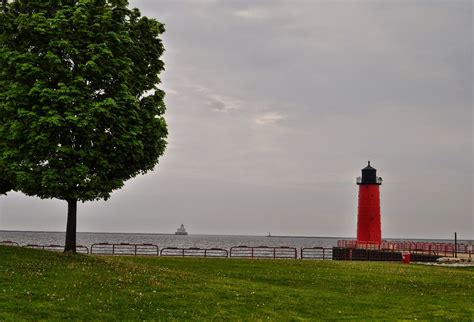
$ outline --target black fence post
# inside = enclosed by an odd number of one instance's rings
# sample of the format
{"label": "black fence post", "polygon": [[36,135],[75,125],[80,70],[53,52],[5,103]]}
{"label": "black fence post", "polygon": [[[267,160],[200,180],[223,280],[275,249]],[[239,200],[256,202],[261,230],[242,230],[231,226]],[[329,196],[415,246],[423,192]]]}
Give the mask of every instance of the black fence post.
{"label": "black fence post", "polygon": [[457,232],[455,232],[454,245],[454,249],[455,247],[454,252],[455,258],[457,258]]}

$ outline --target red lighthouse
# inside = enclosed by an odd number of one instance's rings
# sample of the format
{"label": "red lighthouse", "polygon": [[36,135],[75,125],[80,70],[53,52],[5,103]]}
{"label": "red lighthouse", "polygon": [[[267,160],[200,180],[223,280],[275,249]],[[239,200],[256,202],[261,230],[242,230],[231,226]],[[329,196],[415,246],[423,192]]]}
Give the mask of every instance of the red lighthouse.
{"label": "red lighthouse", "polygon": [[376,176],[376,169],[370,166],[370,160],[368,166],[362,169],[362,176],[357,178],[357,185],[359,185],[358,208],[357,237],[357,242],[368,243],[374,243],[378,244],[381,243],[381,223],[380,200],[380,190],[379,188],[382,183],[382,178]]}

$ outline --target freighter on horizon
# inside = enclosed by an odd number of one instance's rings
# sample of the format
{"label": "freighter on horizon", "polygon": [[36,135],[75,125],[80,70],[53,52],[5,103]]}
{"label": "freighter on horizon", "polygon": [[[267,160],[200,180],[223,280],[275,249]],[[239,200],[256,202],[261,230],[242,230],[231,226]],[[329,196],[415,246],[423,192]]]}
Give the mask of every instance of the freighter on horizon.
{"label": "freighter on horizon", "polygon": [[188,235],[188,234],[183,224],[182,223],[180,227],[179,227],[175,233],[175,235]]}

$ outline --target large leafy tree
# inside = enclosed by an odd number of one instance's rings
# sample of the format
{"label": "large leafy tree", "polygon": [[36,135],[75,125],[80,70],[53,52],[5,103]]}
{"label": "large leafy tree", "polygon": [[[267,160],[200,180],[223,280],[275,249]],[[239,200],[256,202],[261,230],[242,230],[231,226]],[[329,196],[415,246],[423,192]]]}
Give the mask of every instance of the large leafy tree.
{"label": "large leafy tree", "polygon": [[138,9],[129,9],[127,0],[2,0],[0,14],[0,165],[6,178],[4,190],[13,188],[28,195],[43,198],[57,198],[67,201],[68,207],[65,252],[75,252],[77,203],[108,198],[113,190],[121,188],[126,180],[153,169],[165,149],[167,130],[163,115],[165,111],[164,92],[155,87],[160,83],[159,73],[165,68],[160,58],[164,50],[160,36],[164,31],[164,26],[156,20],[141,16]]}

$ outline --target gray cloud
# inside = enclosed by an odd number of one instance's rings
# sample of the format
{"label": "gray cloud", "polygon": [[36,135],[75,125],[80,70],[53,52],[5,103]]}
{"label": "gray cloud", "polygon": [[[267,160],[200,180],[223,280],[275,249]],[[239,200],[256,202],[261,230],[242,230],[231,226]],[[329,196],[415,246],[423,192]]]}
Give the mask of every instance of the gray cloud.
{"label": "gray cloud", "polygon": [[[369,158],[383,177],[382,196],[383,235],[387,237],[418,237],[449,238],[455,230],[461,236],[473,238],[473,137],[472,96],[473,84],[472,1],[165,1],[139,0],[131,2],[144,13],[166,23],[167,32],[164,37],[166,70],[162,77],[167,99],[170,147],[154,172],[130,181],[107,202],[86,203],[80,207],[79,229],[97,231],[172,231],[182,222],[194,233],[291,234],[355,236],[357,186],[353,181]],[[30,229],[63,230],[65,226],[65,206],[60,202],[39,200],[12,193],[8,198],[0,197],[0,229]]]}
{"label": "gray cloud", "polygon": [[262,125],[274,124],[279,122],[287,118],[283,115],[277,112],[266,112],[266,113],[258,115],[255,119],[255,123]]}

